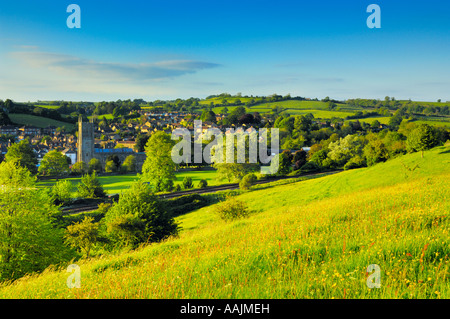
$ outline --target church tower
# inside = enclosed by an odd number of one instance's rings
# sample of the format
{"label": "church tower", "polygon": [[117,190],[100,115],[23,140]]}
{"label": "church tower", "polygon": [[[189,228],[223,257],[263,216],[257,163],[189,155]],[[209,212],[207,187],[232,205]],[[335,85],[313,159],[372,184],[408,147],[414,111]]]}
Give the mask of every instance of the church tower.
{"label": "church tower", "polygon": [[90,161],[94,156],[94,142],[95,144],[94,135],[94,125],[92,117],[89,122],[83,122],[80,114],[78,124],[78,128],[77,151],[77,162],[83,161],[88,165]]}

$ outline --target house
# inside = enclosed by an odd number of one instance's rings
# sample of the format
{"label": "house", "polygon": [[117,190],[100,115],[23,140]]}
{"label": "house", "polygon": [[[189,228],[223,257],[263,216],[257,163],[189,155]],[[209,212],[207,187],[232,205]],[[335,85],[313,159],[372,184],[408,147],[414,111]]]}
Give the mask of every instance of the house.
{"label": "house", "polygon": [[39,135],[37,136],[41,135],[41,129],[37,127],[33,126],[29,126],[25,125],[25,126],[19,128],[19,132],[20,131],[25,135],[29,135],[34,136]]}
{"label": "house", "polygon": [[8,126],[0,126],[0,134],[10,135],[14,135],[15,137],[18,133],[18,131],[17,127],[10,125],[6,125]]}
{"label": "house", "polygon": [[75,164],[77,161],[77,151],[73,148],[65,148],[61,153],[65,155],[71,159],[71,165]]}

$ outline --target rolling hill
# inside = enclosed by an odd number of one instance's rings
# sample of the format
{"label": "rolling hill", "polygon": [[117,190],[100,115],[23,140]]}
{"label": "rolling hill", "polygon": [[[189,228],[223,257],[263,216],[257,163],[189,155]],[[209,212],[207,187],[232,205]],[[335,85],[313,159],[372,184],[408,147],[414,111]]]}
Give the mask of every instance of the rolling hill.
{"label": "rolling hill", "polygon": [[[81,289],[68,289],[66,285],[68,274],[65,269],[49,269],[38,275],[32,275],[0,288],[0,298],[450,298],[450,245],[449,239],[450,149],[448,145],[426,151],[423,159],[419,153],[409,154],[372,167],[352,170],[315,179],[278,185],[265,185],[240,194],[236,198],[245,202],[251,211],[249,218],[228,222],[221,220],[215,212],[215,204],[176,218],[184,230],[177,237],[125,253],[76,261],[81,271]],[[381,270],[381,289],[368,289],[366,268],[371,264],[378,264]]]}

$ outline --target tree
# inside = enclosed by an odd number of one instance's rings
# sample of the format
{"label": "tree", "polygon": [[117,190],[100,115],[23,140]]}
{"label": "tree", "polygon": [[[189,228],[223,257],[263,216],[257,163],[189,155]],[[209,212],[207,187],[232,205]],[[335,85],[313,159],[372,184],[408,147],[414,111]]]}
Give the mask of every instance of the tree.
{"label": "tree", "polygon": [[430,125],[426,124],[421,124],[411,131],[407,137],[406,146],[408,151],[411,152],[417,151],[421,151],[421,156],[423,159],[424,151],[431,148],[436,145],[437,141],[434,134],[433,129]]}
{"label": "tree", "polygon": [[38,172],[42,175],[54,175],[58,176],[66,174],[69,172],[69,165],[66,159],[66,156],[60,152],[56,150],[52,150],[46,154],[41,161]]}
{"label": "tree", "polygon": [[214,168],[218,169],[217,170],[217,178],[220,180],[227,179],[229,183],[230,182],[235,179],[239,180],[246,174],[246,170],[244,165],[243,164],[235,163],[216,163],[218,164],[214,164]]}
{"label": "tree", "polygon": [[88,169],[89,173],[94,173],[92,172],[100,173],[102,170],[102,166],[100,160],[97,159],[97,158],[93,158],[89,161],[88,165]]}
{"label": "tree", "polygon": [[198,187],[201,188],[206,188],[208,184],[206,180],[205,179],[201,179],[199,182]]}
{"label": "tree", "polygon": [[105,164],[105,172],[109,173],[116,172],[117,172],[117,167],[114,161],[112,160],[108,160]]}
{"label": "tree", "polygon": [[63,243],[63,234],[61,229],[54,227],[53,217],[59,214],[58,208],[53,205],[48,193],[36,188],[35,181],[28,170],[13,162],[5,162],[0,164],[0,208],[0,280],[14,280],[26,274],[42,271],[50,265],[73,259],[74,255]]}
{"label": "tree", "polygon": [[292,154],[287,149],[280,154],[279,155],[279,166],[278,173],[282,175],[286,175],[287,174],[291,171],[292,164]]}
{"label": "tree", "polygon": [[244,190],[248,190],[254,183],[257,179],[256,175],[252,173],[250,173],[244,176],[239,184],[240,189]]}
{"label": "tree", "polygon": [[169,134],[159,131],[153,134],[147,142],[146,149],[147,156],[142,168],[142,178],[151,184],[155,191],[160,191],[159,186],[164,179],[175,180],[175,171],[177,166],[173,161],[171,155],[172,148],[174,144]]}
{"label": "tree", "polygon": [[157,196],[153,194],[151,190],[145,182],[139,180],[131,185],[129,189],[122,194],[118,202],[114,204],[105,216],[105,223],[107,227],[107,231],[112,241],[121,246],[128,246],[135,247],[142,243],[159,241],[178,233],[178,226],[170,214],[165,211],[164,206]]}
{"label": "tree", "polygon": [[294,164],[294,169],[297,170],[301,168],[302,166],[306,164],[307,160],[307,152],[302,149],[300,150],[295,152],[293,157],[292,161]]}
{"label": "tree", "polygon": [[125,172],[135,172],[136,170],[136,157],[133,155],[128,155],[122,165],[122,170]]}
{"label": "tree", "polygon": [[73,173],[79,174],[81,175],[85,174],[89,172],[89,167],[85,162],[81,161],[74,164],[73,165],[71,169]]}
{"label": "tree", "polygon": [[8,161],[17,162],[21,166],[28,169],[34,176],[38,171],[37,167],[38,161],[36,156],[29,144],[27,138],[18,143],[15,143],[10,146],[5,156],[5,160]]}
{"label": "tree", "polygon": [[51,189],[52,199],[53,197],[53,202],[57,205],[69,203],[72,199],[72,195],[73,183],[68,180],[61,180],[57,182],[56,182],[54,186]]}
{"label": "tree", "polygon": [[389,153],[383,141],[377,138],[372,139],[374,140],[369,141],[369,143],[365,146],[363,150],[364,156],[366,159],[367,165],[371,166],[379,162],[383,162],[387,160],[389,157]]}
{"label": "tree", "polygon": [[80,222],[68,226],[65,231],[65,238],[67,243],[72,247],[77,248],[86,253],[86,257],[89,258],[89,255],[92,248],[98,240],[99,236],[99,223],[95,223],[93,217],[85,216],[84,220]]}
{"label": "tree", "polygon": [[193,188],[194,184],[193,186],[192,178],[188,176],[186,176],[183,180],[182,184],[184,189],[188,189]]}
{"label": "tree", "polygon": [[96,175],[95,170],[91,175],[87,174],[82,176],[80,183],[77,185],[77,189],[78,197],[85,198],[101,198],[106,196],[106,194],[99,180]]}

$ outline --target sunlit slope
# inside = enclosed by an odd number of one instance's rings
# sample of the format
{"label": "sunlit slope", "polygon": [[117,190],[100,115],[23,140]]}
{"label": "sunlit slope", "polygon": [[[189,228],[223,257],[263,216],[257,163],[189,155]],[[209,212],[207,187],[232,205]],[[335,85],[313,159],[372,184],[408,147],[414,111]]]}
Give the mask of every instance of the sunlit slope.
{"label": "sunlit slope", "polygon": [[[249,218],[229,223],[222,222],[214,213],[214,206],[207,207],[178,218],[185,230],[176,238],[121,255],[75,262],[81,267],[81,288],[67,289],[66,282],[69,272],[49,270],[39,276],[30,277],[0,289],[0,297],[7,298],[294,298],[450,298],[449,266],[450,248],[449,241],[450,149],[439,147],[425,153],[424,159],[419,153],[407,155],[373,167],[349,171],[317,179],[262,189],[239,195],[239,199],[247,202],[253,213]],[[381,270],[381,289],[369,289],[366,284],[366,270],[369,264],[378,264]]]}

